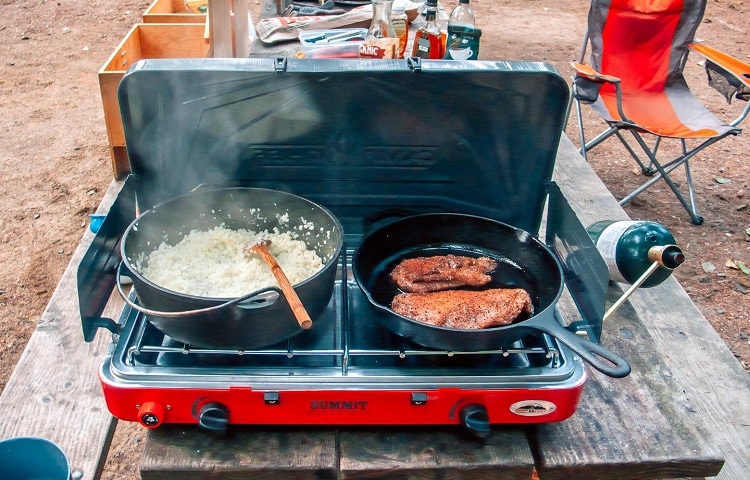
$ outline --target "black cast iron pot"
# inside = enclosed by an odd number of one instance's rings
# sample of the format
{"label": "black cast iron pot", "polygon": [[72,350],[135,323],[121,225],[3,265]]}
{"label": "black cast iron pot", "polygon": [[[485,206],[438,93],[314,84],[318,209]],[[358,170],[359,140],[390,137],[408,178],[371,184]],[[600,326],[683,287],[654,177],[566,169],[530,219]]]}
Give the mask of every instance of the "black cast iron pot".
{"label": "black cast iron pot", "polygon": [[153,325],[174,339],[197,347],[212,348],[252,349],[271,345],[287,339],[303,331],[296,319],[280,288],[274,286],[252,292],[237,298],[213,298],[193,296],[163,288],[144,277],[138,269],[139,262],[164,241],[174,245],[192,230],[205,231],[220,225],[230,229],[245,229],[257,232],[266,231],[293,232],[323,259],[324,267],[311,277],[295,285],[294,289],[313,320],[324,311],[333,293],[338,258],[343,245],[343,230],[339,221],[325,208],[299,196],[275,190],[239,187],[199,189],[187,195],[170,200],[156,206],[136,218],[126,230],[121,243],[122,265],[127,268],[136,292],[139,304],[127,303],[145,313]]}
{"label": "black cast iron pot", "polygon": [[[612,377],[623,377],[629,375],[630,367],[626,360],[602,346],[579,337],[562,326],[556,318],[554,311],[564,286],[563,272],[558,259],[547,246],[527,232],[491,219],[461,214],[424,214],[401,219],[378,229],[365,237],[353,256],[353,272],[356,280],[377,312],[380,322],[391,331],[415,343],[432,348],[455,351],[473,351],[490,350],[506,347],[532,333],[544,332],[554,337],[574,351],[595,368]],[[399,290],[389,274],[398,263],[407,258],[448,254],[491,257],[498,262],[498,267],[492,274],[492,282],[483,288],[525,288],[532,298],[534,314],[509,325],[478,330],[459,329],[436,326],[414,320],[396,313],[389,306]]]}

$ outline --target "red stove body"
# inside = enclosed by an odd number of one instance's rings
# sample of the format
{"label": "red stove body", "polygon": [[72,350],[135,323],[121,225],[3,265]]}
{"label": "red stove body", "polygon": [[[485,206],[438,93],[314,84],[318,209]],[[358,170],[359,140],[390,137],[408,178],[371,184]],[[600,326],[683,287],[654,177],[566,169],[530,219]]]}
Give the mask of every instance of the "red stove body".
{"label": "red stove body", "polygon": [[138,422],[147,427],[154,428],[164,423],[198,424],[207,428],[220,430],[231,424],[284,425],[461,425],[468,426],[468,422],[481,423],[485,429],[491,424],[547,423],[564,420],[574,414],[581,394],[585,377],[581,377],[578,384],[560,388],[503,388],[495,390],[464,390],[453,388],[440,388],[420,391],[406,390],[357,390],[255,391],[249,387],[229,387],[223,390],[200,388],[182,388],[178,391],[157,387],[131,387],[103,382],[105,395],[110,412],[119,419]]}
{"label": "red stove body", "polygon": [[[115,334],[99,374],[108,407],[116,417],[154,427],[164,423],[195,423],[218,430],[229,424],[379,425],[394,424],[463,425],[482,435],[494,424],[564,421],[576,411],[586,377],[583,361],[555,338],[540,332],[490,351],[440,351],[417,345],[382,327],[373,308],[351,274],[351,258],[365,234],[393,219],[420,213],[457,212],[494,219],[538,236],[546,213],[545,241],[563,265],[566,285],[580,313],[571,329],[584,330],[594,342],[600,337],[608,279],[607,266],[551,178],[567,106],[568,85],[549,65],[528,62],[390,61],[324,61],[289,59],[144,60],[133,66],[121,81],[119,95],[131,172],[83,260],[77,276],[84,337],[90,341],[101,326]],[[325,311],[313,320],[313,328],[277,345],[251,350],[200,349],[171,340],[134,309],[127,306],[116,320],[101,317],[118,275],[120,237],[137,213],[204,184],[275,188],[307,198],[329,209],[343,225],[344,244],[333,294]]]}
{"label": "red stove body", "polygon": [[[503,349],[479,352],[452,352],[433,350],[409,342],[382,328],[367,307],[357,284],[342,277],[352,270],[343,267],[327,310],[314,322],[314,328],[278,345],[250,351],[195,349],[170,339],[156,329],[143,314],[127,308],[122,313],[120,335],[99,372],[108,407],[115,416],[153,428],[165,423],[196,423],[211,429],[224,429],[228,424],[330,425],[463,425],[478,433],[489,430],[491,424],[533,423],[565,420],[575,412],[586,377],[582,360],[545,334],[531,335]],[[349,318],[345,312],[358,312]]]}

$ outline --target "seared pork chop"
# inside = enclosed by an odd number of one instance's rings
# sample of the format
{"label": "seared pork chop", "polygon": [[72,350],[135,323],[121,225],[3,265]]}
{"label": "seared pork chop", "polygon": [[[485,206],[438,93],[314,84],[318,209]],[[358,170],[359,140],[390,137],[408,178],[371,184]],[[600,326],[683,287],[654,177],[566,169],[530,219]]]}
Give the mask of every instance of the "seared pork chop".
{"label": "seared pork chop", "polygon": [[424,293],[445,290],[467,286],[482,286],[488,284],[491,280],[490,273],[497,268],[497,262],[491,258],[485,257],[476,258],[467,256],[458,256],[450,254],[442,256],[421,257],[406,259],[399,263],[391,273],[391,277],[401,290],[408,292]]}
{"label": "seared pork chop", "polygon": [[391,305],[392,310],[406,317],[422,322],[433,325],[459,329],[482,329],[506,325],[511,323],[523,313],[533,314],[531,299],[526,290],[519,288],[510,289],[490,289],[482,291],[452,290],[423,293],[403,293],[395,296]]}

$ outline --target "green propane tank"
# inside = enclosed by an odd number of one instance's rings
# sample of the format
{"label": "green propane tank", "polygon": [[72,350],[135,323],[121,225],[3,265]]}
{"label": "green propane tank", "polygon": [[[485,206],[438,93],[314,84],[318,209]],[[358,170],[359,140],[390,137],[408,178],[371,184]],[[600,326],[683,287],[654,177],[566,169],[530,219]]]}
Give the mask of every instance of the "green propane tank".
{"label": "green propane tank", "polygon": [[610,281],[633,284],[657,262],[658,266],[640,286],[645,288],[655,286],[667,279],[678,266],[684,262],[685,256],[668,229],[658,223],[650,221],[619,221],[605,220],[593,224],[586,229],[609,268]]}

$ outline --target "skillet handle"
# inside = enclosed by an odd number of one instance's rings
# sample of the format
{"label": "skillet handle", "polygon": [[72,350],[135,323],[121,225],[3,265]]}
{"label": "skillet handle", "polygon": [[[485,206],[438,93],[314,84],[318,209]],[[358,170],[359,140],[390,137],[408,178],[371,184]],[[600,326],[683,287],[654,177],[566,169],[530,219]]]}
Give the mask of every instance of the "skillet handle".
{"label": "skillet handle", "polygon": [[590,341],[579,336],[571,332],[555,321],[553,322],[539,322],[534,325],[535,328],[544,332],[556,338],[580,356],[595,369],[613,378],[622,378],[627,376],[631,371],[631,367],[627,361],[621,356],[601,345]]}

